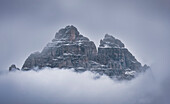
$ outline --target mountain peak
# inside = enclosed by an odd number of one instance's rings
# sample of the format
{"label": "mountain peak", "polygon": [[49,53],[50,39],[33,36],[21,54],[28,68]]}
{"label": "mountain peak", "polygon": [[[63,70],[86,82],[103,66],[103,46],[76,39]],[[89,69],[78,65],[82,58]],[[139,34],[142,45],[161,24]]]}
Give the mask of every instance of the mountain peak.
{"label": "mountain peak", "polygon": [[75,40],[76,37],[79,36],[79,32],[76,27],[72,25],[70,25],[66,26],[66,27],[61,29],[56,33],[55,38],[55,39],[59,39],[63,38],[68,40],[71,41]]}
{"label": "mountain peak", "polygon": [[106,34],[105,33],[105,38],[114,38],[112,35]]}
{"label": "mountain peak", "polygon": [[125,47],[123,43],[118,39],[117,39],[111,35],[107,34],[106,33],[104,39],[100,41],[100,48],[121,48]]}
{"label": "mountain peak", "polygon": [[74,25],[73,25],[69,25],[64,28],[69,30],[70,29],[78,30],[77,29]]}
{"label": "mountain peak", "polygon": [[[86,37],[82,35],[80,35],[77,29],[77,28],[72,25],[71,26],[69,25],[64,28],[60,29],[56,34],[54,39],[49,43],[47,45],[41,52],[31,54],[26,60],[21,70],[25,71],[28,70],[37,70],[37,67],[41,69],[41,68],[45,67],[58,68],[64,68],[68,69],[73,68],[77,72],[87,71],[87,70],[95,73],[99,73],[101,75],[105,74],[111,78],[113,77],[117,77],[119,79],[130,79],[135,77],[135,73],[145,71],[146,67],[143,67],[140,62],[138,62],[132,54],[125,48],[123,43],[118,39],[114,38],[112,35],[106,34],[102,40],[100,41],[100,45],[98,48],[98,52],[95,45],[93,41],[91,41]],[[12,68],[14,67],[15,68],[13,65]]]}

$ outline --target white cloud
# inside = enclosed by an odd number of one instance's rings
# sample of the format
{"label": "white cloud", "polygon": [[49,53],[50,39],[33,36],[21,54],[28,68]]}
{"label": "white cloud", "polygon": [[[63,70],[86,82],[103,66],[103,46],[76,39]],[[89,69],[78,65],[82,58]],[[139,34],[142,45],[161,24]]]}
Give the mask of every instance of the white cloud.
{"label": "white cloud", "polygon": [[151,76],[151,72],[149,71],[146,73],[141,75],[135,79],[130,81],[115,81],[110,79],[106,76],[102,76],[100,79],[94,80],[95,74],[88,72],[80,73],[76,73],[70,70],[47,69],[37,72],[32,71],[24,72],[13,72],[6,74],[2,74],[0,77],[0,103],[7,104],[14,103],[21,104],[19,103],[26,104],[24,103],[33,104],[41,103],[48,104],[114,104],[112,103],[119,104],[150,104],[155,96],[160,94],[159,89],[160,89],[158,84]]}

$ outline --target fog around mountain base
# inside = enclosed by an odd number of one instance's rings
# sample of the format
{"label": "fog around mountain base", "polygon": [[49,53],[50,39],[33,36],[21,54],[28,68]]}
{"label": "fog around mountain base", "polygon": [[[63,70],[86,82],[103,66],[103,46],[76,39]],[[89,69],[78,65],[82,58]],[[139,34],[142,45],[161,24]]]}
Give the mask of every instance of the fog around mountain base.
{"label": "fog around mountain base", "polygon": [[139,104],[168,104],[168,95],[165,90],[168,87],[159,82],[162,79],[155,79],[152,70],[148,70],[147,72],[140,75],[136,78],[130,81],[119,81],[113,80],[107,77],[108,76],[103,76],[98,79],[93,79],[96,75],[92,73],[87,71],[83,73],[76,73],[71,70],[63,70],[55,68],[56,69],[45,68],[45,69],[37,72],[33,71],[28,71],[24,72],[22,71],[18,71],[7,73],[0,75],[0,87],[1,85],[0,92],[0,103],[5,104],[15,104],[13,103],[22,104],[104,104],[102,103],[109,104]]}

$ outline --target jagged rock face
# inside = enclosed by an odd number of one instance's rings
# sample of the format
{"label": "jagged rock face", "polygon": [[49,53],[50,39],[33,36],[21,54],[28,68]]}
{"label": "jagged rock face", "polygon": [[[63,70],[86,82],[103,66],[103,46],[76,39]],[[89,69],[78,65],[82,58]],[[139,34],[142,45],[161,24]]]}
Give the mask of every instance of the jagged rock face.
{"label": "jagged rock face", "polygon": [[49,43],[47,45],[42,51],[43,52],[36,52],[30,55],[26,60],[22,68],[22,70],[27,70],[40,68],[47,67],[55,68],[53,67],[62,68],[74,68],[76,72],[80,72],[88,70],[93,72],[98,73],[101,75],[105,74],[112,78],[112,77],[116,77],[119,79],[130,79],[134,77],[136,73],[137,72],[146,71],[144,70],[148,68],[148,66],[141,66],[141,63],[137,61],[133,55],[126,49],[124,44],[119,40],[110,35],[106,34],[103,40],[100,41],[100,45],[98,48],[98,53],[95,44],[86,37],[80,34],[76,27],[72,26],[67,26],[64,28],[59,30],[56,34],[54,39]]}
{"label": "jagged rock face", "polygon": [[141,65],[135,58],[128,50],[128,49],[125,48],[123,43],[119,40],[114,38],[113,36],[106,34],[103,40],[100,41],[100,45],[98,49],[98,55],[97,62],[101,63],[102,64],[106,65],[110,68],[115,69],[126,69],[128,68],[132,70],[136,70],[140,68],[141,66]]}
{"label": "jagged rock face", "polygon": [[100,40],[100,46],[98,47],[102,48],[100,47],[109,48],[120,48],[124,47],[124,44],[119,40],[114,38],[113,36],[106,34],[103,40]]}
{"label": "jagged rock face", "polygon": [[77,29],[78,28],[76,28],[73,26],[68,26],[64,28],[59,30],[60,31],[56,33],[55,38],[56,39],[64,39],[68,41],[73,41],[77,39],[79,35],[79,33]]}
{"label": "jagged rock face", "polygon": [[69,68],[86,67],[89,60],[94,60],[94,59],[97,54],[96,46],[95,46],[94,42],[90,41],[88,38],[83,36],[79,34],[78,30],[73,26],[67,26],[66,28],[58,30],[60,31],[56,33],[55,37],[52,41],[51,43],[48,43],[41,53],[35,53],[30,55],[24,64],[22,69],[28,70],[36,66],[40,68],[48,66],[49,67]]}
{"label": "jagged rock face", "polygon": [[9,67],[9,71],[15,71],[20,70],[20,69],[16,67],[17,66],[13,64]]}

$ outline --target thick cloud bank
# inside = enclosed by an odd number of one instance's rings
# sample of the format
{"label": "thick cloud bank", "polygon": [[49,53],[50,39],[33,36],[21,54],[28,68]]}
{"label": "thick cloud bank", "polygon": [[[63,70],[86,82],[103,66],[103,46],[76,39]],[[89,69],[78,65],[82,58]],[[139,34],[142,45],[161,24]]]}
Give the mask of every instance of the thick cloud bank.
{"label": "thick cloud bank", "polygon": [[[76,73],[70,70],[66,70],[50,69],[47,68],[43,70],[38,72],[33,71],[23,72],[13,72],[5,74],[0,75],[0,103],[3,104],[114,104],[161,104],[168,104],[167,100],[162,94],[162,87],[158,81],[156,81],[152,74],[151,70],[146,72],[147,73],[142,74],[135,79],[130,81],[120,81],[122,82],[111,80],[107,76],[103,76],[99,79],[93,79],[96,75],[90,72]],[[162,101],[162,97],[164,100]],[[158,100],[159,102],[155,101]]]}

